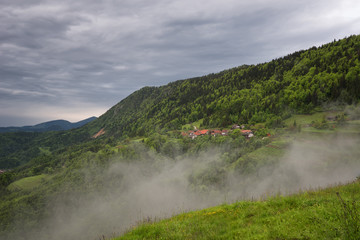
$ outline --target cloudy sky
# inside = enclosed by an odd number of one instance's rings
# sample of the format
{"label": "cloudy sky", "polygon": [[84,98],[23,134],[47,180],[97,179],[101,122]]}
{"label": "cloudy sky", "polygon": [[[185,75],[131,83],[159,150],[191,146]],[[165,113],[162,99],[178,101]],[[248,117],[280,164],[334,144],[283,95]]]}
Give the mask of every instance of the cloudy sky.
{"label": "cloudy sky", "polygon": [[57,119],[76,121],[92,116],[98,116],[134,91],[146,86],[158,86],[173,81],[212,73],[244,64],[254,64],[272,60],[295,51],[321,45],[333,40],[360,33],[360,1],[356,0],[185,0],[64,0],[60,1],[42,0],[0,0],[0,126],[22,126]]}

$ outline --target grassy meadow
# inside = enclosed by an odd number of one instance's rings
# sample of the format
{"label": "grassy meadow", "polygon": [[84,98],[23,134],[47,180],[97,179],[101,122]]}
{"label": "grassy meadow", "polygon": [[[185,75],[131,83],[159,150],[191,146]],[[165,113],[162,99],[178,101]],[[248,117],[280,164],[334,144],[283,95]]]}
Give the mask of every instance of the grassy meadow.
{"label": "grassy meadow", "polygon": [[283,239],[358,239],[360,232],[360,220],[358,214],[360,214],[360,182],[358,181],[345,185],[340,185],[318,190],[310,190],[289,196],[279,196],[271,197],[265,200],[242,201],[230,204],[225,204],[207,209],[180,214],[171,218],[159,221],[148,219],[124,235],[112,240],[129,239],[272,239],[276,240]]}
{"label": "grassy meadow", "polygon": [[20,190],[25,191],[30,191],[37,187],[44,181],[49,178],[49,176],[45,174],[43,174],[39,175],[30,177],[23,178],[12,183],[8,186],[8,190],[11,191],[16,191]]}

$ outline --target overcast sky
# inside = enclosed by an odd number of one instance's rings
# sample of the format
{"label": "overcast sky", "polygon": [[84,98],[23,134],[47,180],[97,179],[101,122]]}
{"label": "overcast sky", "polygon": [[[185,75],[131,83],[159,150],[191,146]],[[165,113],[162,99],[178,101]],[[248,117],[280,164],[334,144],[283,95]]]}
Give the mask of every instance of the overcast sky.
{"label": "overcast sky", "polygon": [[255,64],[271,60],[299,50],[321,45],[333,40],[360,33],[360,1],[356,0],[153,0],[64,0],[60,1],[42,0],[0,0],[0,126],[17,126],[28,125],[56,119],[65,119],[73,122],[92,116],[99,116],[111,107],[133,92],[145,86],[160,86],[176,80],[205,75],[244,64]]}

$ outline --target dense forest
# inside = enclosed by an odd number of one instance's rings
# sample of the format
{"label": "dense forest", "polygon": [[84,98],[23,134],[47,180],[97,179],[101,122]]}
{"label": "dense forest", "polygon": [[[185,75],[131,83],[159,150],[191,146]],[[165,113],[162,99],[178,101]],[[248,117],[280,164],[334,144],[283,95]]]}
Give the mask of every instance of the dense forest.
{"label": "dense forest", "polygon": [[[260,176],[260,169],[266,168],[274,172],[280,158],[292,143],[293,134],[298,134],[304,126],[327,132],[346,125],[345,120],[353,120],[354,125],[346,131],[357,136],[358,132],[353,129],[360,117],[360,36],[351,36],[341,40],[297,52],[270,62],[256,65],[246,65],[205,76],[173,82],[161,87],[145,87],[128,96],[97,119],[79,128],[66,131],[0,133],[0,170],[5,170],[0,173],[0,235],[5,239],[40,239],[38,233],[45,239],[51,239],[54,224],[60,226],[72,223],[76,217],[70,219],[65,215],[82,208],[84,198],[109,199],[115,210],[132,202],[121,194],[131,191],[131,183],[139,181],[138,176],[146,182],[154,176],[160,175],[180,163],[191,159],[189,167],[184,167],[181,179],[186,182],[186,194],[200,194],[203,200],[218,192],[231,191],[228,181],[232,174],[250,179]],[[181,135],[182,131],[194,130],[194,126],[200,129],[227,129],[229,134],[214,137],[210,134],[193,139]],[[240,129],[230,130],[233,124],[241,125],[256,132],[253,138],[244,137]],[[330,173],[329,168],[335,165],[341,151],[320,166]],[[359,156],[356,147],[353,155],[347,153],[347,161],[352,164]],[[77,240],[96,234],[84,223],[89,235],[76,235]],[[59,201],[73,208],[66,208],[65,214],[59,214]],[[95,231],[97,215],[91,210],[89,214]],[[65,227],[63,232],[52,239],[74,239],[74,235],[65,238]],[[323,110],[336,115],[327,121]],[[180,180],[172,178],[170,186],[176,185]],[[304,114],[299,118],[293,118],[297,114]],[[134,175],[132,166],[138,167]],[[118,221],[117,214],[111,220]],[[118,166],[131,171],[122,171]],[[360,141],[352,139],[355,145]],[[50,218],[59,215],[59,219]]]}
{"label": "dense forest", "polygon": [[126,135],[131,136],[143,135],[155,131],[163,130],[180,129],[185,124],[195,122],[203,118],[202,127],[225,127],[233,123],[251,123],[266,122],[270,125],[275,125],[293,113],[310,113],[317,107],[324,107],[328,104],[349,104],[358,102],[360,94],[360,36],[352,36],[345,39],[294,53],[267,63],[249,66],[245,65],[218,73],[196,78],[178,81],[159,87],[147,87],[135,92],[115,106],[102,116],[97,123],[99,127],[104,127],[110,135],[122,136]]}

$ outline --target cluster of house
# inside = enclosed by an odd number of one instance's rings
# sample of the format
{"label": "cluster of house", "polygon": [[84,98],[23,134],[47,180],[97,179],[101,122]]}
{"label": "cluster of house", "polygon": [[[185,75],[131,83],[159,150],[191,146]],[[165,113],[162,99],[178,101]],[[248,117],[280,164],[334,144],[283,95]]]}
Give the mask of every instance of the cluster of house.
{"label": "cluster of house", "polygon": [[233,125],[232,130],[226,130],[208,129],[199,130],[195,129],[194,131],[190,130],[186,132],[181,132],[182,136],[187,137],[185,136],[192,138],[190,139],[194,139],[199,136],[205,135],[209,135],[214,136],[214,137],[218,135],[227,136],[229,133],[230,132],[235,129],[240,129],[241,134],[247,138],[250,138],[254,136],[253,132],[250,130],[246,130],[245,131],[244,126]]}
{"label": "cluster of house", "polygon": [[1,170],[0,168],[0,174],[6,173],[5,172],[5,170]]}
{"label": "cluster of house", "polygon": [[206,135],[210,135],[214,136],[219,135],[224,135],[222,136],[228,135],[229,130],[211,130],[205,129],[203,130],[196,130],[192,131],[190,130],[187,132],[181,132],[182,136],[186,137],[187,136],[193,139],[194,139],[199,136]]}

